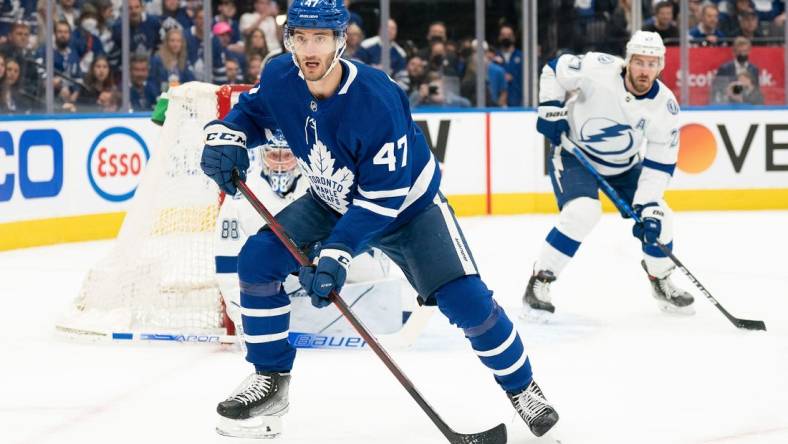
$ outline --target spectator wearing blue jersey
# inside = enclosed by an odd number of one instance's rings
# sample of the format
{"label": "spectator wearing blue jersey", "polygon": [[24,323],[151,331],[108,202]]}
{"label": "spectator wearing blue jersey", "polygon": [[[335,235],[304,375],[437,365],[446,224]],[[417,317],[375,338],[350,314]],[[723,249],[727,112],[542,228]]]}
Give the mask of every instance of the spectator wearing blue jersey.
{"label": "spectator wearing blue jersey", "polygon": [[[66,98],[76,89],[68,86],[81,77],[81,71],[79,65],[79,58],[71,43],[71,29],[67,21],[61,20],[54,23],[54,34],[55,39],[54,43],[53,60],[54,77],[52,80],[55,94]],[[36,52],[36,60],[39,66],[39,74],[43,80],[46,76],[45,63],[46,46],[42,44]]]}
{"label": "spectator wearing blue jersey", "polygon": [[180,6],[180,0],[162,0],[162,12],[160,18],[161,22],[168,18],[171,18],[177,21],[180,25],[182,29],[186,30],[190,29],[193,24],[191,17],[188,14],[186,8]]}
{"label": "spectator wearing blue jersey", "polygon": [[523,55],[521,51],[515,47],[516,38],[514,28],[510,25],[505,24],[499,28],[498,43],[498,49],[494,61],[503,67],[506,72],[507,92],[508,96],[507,101],[507,106],[523,106]]}
{"label": "spectator wearing blue jersey", "polygon": [[36,8],[36,0],[0,0],[0,44],[4,43],[6,38],[10,34],[12,25],[18,22],[23,22],[29,25],[34,38],[37,32],[37,26],[35,18]]}
{"label": "spectator wearing blue jersey", "polygon": [[[403,86],[402,79],[407,76],[406,67],[406,54],[403,48],[395,41],[397,37],[398,27],[395,20],[389,19],[387,28],[390,47],[390,67],[387,74],[400,84],[401,88]],[[355,54],[355,58],[367,64],[382,70],[381,62],[382,50],[382,40],[380,35],[366,39],[362,42]],[[406,85],[403,89],[407,89]]]}
{"label": "spectator wearing blue jersey", "polygon": [[[144,11],[140,0],[127,0],[128,2],[130,32],[129,51],[132,53],[138,53],[152,55],[159,45],[160,39],[159,33],[160,27],[160,21],[158,16],[147,15]],[[121,27],[122,23],[119,19],[113,24],[112,31],[112,39],[114,43],[114,48],[110,56],[111,65],[116,68],[120,66],[121,58],[120,54],[122,39]]]}
{"label": "spectator wearing blue jersey", "polygon": [[214,17],[213,24],[223,22],[229,25],[231,30],[228,44],[223,46],[234,52],[242,53],[243,51],[242,35],[240,31],[239,23],[236,18],[237,9],[235,0],[220,0],[217,9],[219,13]]}
{"label": "spectator wearing blue jersey", "polygon": [[133,111],[152,111],[160,92],[159,87],[148,80],[150,71],[149,66],[149,60],[145,55],[135,54],[130,58],[130,102]]}
{"label": "spectator wearing blue jersey", "polygon": [[245,66],[245,62],[242,55],[229,49],[232,41],[232,30],[229,24],[225,22],[217,22],[212,29],[214,36],[212,40],[213,70],[213,80],[215,84],[222,84],[228,82],[225,63],[228,58],[236,60],[240,66]]}
{"label": "spectator wearing blue jersey", "polygon": [[80,62],[80,68],[81,72],[87,72],[96,56],[106,55],[102,42],[98,35],[98,15],[96,10],[90,3],[83,6],[76,28],[72,31],[72,46],[75,50]]}
{"label": "spectator wearing blue jersey", "polygon": [[719,12],[716,5],[709,3],[702,6],[701,19],[697,26],[693,28],[689,31],[690,40],[692,44],[700,46],[718,46],[724,44],[725,34],[719,28]]}
{"label": "spectator wearing blue jersey", "polygon": [[187,53],[187,46],[181,28],[176,26],[171,28],[166,32],[164,40],[156,54],[152,57],[150,66],[149,81],[158,87],[160,91],[165,92],[172,86],[176,86],[186,82],[196,80],[188,64]]}

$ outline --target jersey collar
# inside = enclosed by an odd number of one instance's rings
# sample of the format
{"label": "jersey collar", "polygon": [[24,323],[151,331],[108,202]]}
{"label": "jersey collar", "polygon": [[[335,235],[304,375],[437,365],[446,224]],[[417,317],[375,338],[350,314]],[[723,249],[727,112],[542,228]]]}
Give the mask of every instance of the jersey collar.
{"label": "jersey collar", "polygon": [[624,87],[627,92],[633,96],[638,100],[649,99],[654,99],[659,92],[659,82],[656,78],[649,91],[642,95],[637,95],[628,91],[626,87],[625,81],[626,69],[624,69],[621,73],[622,82],[624,83]]}

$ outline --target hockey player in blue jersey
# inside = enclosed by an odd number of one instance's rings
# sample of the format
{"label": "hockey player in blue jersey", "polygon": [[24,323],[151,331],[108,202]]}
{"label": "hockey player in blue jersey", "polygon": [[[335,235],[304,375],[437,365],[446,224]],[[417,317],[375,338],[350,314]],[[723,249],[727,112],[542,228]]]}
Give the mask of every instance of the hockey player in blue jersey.
{"label": "hockey player in blue jersey", "polygon": [[628,200],[643,221],[633,226],[633,235],[641,241],[644,257],[641,263],[651,284],[652,294],[663,311],[684,314],[693,314],[693,296],[674,285],[668,277],[676,266],[654,243],[658,240],[672,249],[672,212],[662,197],[676,166],[679,146],[679,107],[672,92],[657,78],[664,66],[665,48],[660,36],[655,32],[637,31],[627,44],[625,61],[607,54],[590,52],[582,56],[564,55],[547,63],[541,74],[537,128],[553,145],[549,171],[560,212],[558,224],[548,234],[523,297],[526,317],[544,318],[555,311],[549,289],[600,218],[602,213],[597,181],[562,145],[562,134],[568,135],[623,198]]}
{"label": "hockey player in blue jersey", "polygon": [[256,369],[219,407],[218,433],[244,437],[268,437],[281,432],[280,418],[289,407],[287,392],[296,351],[288,342],[289,301],[280,284],[290,273],[299,272],[299,280],[316,306],[327,306],[329,292],[343,287],[350,258],[374,246],[386,253],[402,270],[425,304],[436,304],[449,321],[462,329],[477,356],[491,371],[520,416],[537,436],[546,433],[559,418],[532,378],[531,364],[516,329],[480,278],[475,263],[450,206],[439,190],[440,168],[410,114],[407,97],[383,71],[340,59],[344,49],[348,11],[336,0],[295,0],[289,9],[284,41],[290,53],[271,59],[258,85],[243,96],[224,120],[210,122],[205,128],[206,145],[203,151],[201,167],[226,193],[235,194],[231,171],[248,169],[247,146],[259,146],[266,128],[281,128],[311,188],[307,194],[282,209],[276,218],[296,244],[306,249],[319,242],[320,248],[314,266],[301,267],[271,231],[264,230],[249,238],[239,254],[238,272],[240,281],[243,328],[249,361]]}

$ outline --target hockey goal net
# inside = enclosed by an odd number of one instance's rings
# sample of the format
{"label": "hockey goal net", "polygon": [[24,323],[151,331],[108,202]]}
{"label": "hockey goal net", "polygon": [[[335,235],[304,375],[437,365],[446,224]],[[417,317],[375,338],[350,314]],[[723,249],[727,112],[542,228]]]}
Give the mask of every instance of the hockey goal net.
{"label": "hockey goal net", "polygon": [[218,340],[219,335],[232,334],[232,325],[225,314],[214,272],[214,231],[220,203],[218,187],[201,171],[199,165],[203,143],[202,127],[208,122],[227,113],[241,92],[249,89],[250,85],[217,86],[203,83],[191,82],[168,91],[169,102],[160,136],[121,228],[116,242],[109,254],[88,272],[77,298],[57,325],[57,330],[70,336],[98,339],[178,339],[207,337]]}

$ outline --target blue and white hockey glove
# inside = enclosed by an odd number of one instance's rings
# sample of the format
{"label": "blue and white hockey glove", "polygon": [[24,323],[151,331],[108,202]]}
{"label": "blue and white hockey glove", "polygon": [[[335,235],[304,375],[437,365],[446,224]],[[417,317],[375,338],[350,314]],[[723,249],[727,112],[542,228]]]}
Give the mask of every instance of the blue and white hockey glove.
{"label": "blue and white hockey glove", "polygon": [[232,172],[235,167],[239,170],[241,180],[246,180],[246,171],[250,166],[246,143],[246,136],[241,128],[229,122],[214,120],[204,127],[205,144],[202,154],[200,166],[204,173],[211,178],[219,185],[220,189],[230,195],[235,195],[237,189],[232,180]]}
{"label": "blue and white hockey glove", "polygon": [[636,223],[631,230],[634,236],[646,244],[655,244],[660,236],[662,227],[662,221],[664,217],[664,212],[659,203],[654,202],[641,205],[634,205],[633,209],[640,218],[642,223]]}
{"label": "blue and white hockey glove", "polygon": [[328,248],[320,250],[320,254],[317,260],[317,265],[301,266],[299,273],[299,281],[306,292],[310,295],[312,304],[317,308],[322,308],[330,304],[329,295],[332,290],[339,292],[345,282],[347,275],[347,269],[351,259],[351,255],[345,250]]}
{"label": "blue and white hockey glove", "polygon": [[539,104],[538,109],[537,131],[542,134],[555,146],[561,145],[561,135],[565,133],[569,134],[569,124],[567,118],[567,111],[563,102],[557,101],[548,101]]}

